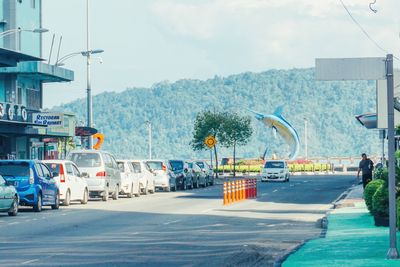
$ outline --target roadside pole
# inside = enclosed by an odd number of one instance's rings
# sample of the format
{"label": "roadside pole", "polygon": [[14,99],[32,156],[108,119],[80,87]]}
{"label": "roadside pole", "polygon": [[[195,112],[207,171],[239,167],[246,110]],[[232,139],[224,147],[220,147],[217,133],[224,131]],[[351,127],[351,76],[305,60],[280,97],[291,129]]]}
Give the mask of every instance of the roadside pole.
{"label": "roadside pole", "polygon": [[388,187],[389,191],[389,211],[390,243],[390,247],[387,256],[388,259],[396,259],[399,257],[396,244],[396,201],[395,168],[395,148],[394,125],[394,92],[393,69],[393,54],[388,54],[386,58],[386,69],[387,87],[388,129],[388,161],[389,183]]}

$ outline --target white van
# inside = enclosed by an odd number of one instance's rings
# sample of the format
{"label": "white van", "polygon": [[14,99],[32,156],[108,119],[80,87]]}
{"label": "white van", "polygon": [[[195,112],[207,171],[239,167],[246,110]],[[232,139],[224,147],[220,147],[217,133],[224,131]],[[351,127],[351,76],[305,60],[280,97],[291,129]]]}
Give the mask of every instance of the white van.
{"label": "white van", "polygon": [[290,177],[290,174],[287,162],[283,160],[270,160],[266,161],[261,171],[261,180],[262,182],[273,181],[279,181],[288,182]]}
{"label": "white van", "polygon": [[115,158],[109,153],[103,151],[93,150],[78,150],[69,152],[68,159],[76,164],[81,172],[82,177],[84,177],[88,185],[90,197],[101,197],[103,201],[108,201],[110,193],[115,201],[118,199],[121,186],[121,175]]}

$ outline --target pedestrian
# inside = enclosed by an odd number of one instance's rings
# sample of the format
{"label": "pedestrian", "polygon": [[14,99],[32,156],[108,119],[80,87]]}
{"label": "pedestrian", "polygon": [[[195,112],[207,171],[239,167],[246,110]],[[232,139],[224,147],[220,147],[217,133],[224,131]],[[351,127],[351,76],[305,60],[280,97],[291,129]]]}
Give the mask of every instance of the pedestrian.
{"label": "pedestrian", "polygon": [[364,190],[366,186],[372,179],[372,172],[374,168],[374,164],[372,160],[368,158],[366,154],[364,153],[360,156],[362,156],[362,159],[359,164],[359,168],[358,170],[357,177],[358,179],[361,171],[362,173],[362,179],[363,186]]}

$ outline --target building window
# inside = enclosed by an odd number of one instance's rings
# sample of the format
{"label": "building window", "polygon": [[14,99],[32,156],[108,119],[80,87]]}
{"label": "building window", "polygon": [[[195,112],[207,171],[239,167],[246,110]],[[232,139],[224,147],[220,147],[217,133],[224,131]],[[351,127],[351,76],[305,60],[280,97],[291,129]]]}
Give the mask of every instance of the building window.
{"label": "building window", "polygon": [[34,109],[39,110],[40,108],[40,99],[41,95],[40,94],[40,90],[30,89],[28,89],[26,90],[27,94],[27,108],[30,109]]}
{"label": "building window", "polygon": [[23,88],[19,87],[17,89],[17,104],[21,105],[23,100],[23,96],[22,89]]}

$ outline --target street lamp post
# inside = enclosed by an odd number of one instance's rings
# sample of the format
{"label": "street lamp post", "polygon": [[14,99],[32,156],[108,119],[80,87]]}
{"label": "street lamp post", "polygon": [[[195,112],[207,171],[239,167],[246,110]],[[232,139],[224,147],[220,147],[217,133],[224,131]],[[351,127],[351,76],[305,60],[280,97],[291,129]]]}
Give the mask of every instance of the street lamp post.
{"label": "street lamp post", "polygon": [[304,126],[305,136],[304,140],[305,146],[305,159],[308,159],[308,129],[307,125],[308,127],[308,122],[307,118],[304,118]]}
{"label": "street lamp post", "polygon": [[150,121],[146,121],[146,123],[148,127],[148,143],[149,155],[149,159],[152,159],[152,125]]}

